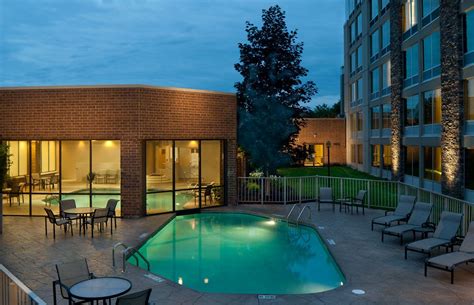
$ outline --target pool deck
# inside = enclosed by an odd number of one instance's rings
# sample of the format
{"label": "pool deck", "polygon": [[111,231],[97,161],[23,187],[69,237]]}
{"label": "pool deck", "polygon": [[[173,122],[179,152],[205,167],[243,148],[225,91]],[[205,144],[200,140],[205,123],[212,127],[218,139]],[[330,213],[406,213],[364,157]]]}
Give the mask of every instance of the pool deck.
{"label": "pool deck", "polygon": [[[427,279],[423,275],[423,263],[425,256],[417,253],[409,253],[409,259],[404,261],[403,248],[396,238],[387,235],[384,244],[380,240],[380,226],[370,231],[370,222],[373,217],[383,215],[383,211],[375,210],[366,210],[366,215],[332,212],[332,208],[323,205],[319,213],[314,206],[312,223],[319,227],[320,234],[324,240],[332,239],[336,245],[327,245],[347,278],[344,286],[323,293],[302,295],[278,295],[273,299],[261,299],[256,295],[236,295],[203,293],[192,290],[169,281],[158,282],[145,277],[146,271],[127,264],[126,273],[120,273],[121,257],[117,255],[118,268],[113,269],[111,252],[114,244],[120,241],[133,246],[139,243],[170,219],[172,215],[153,216],[137,219],[119,219],[117,231],[111,236],[109,231],[95,234],[94,239],[76,234],[72,237],[58,230],[55,241],[51,235],[45,236],[43,218],[14,217],[4,217],[4,233],[0,237],[0,263],[4,265],[30,288],[49,304],[53,304],[51,282],[56,279],[55,264],[87,257],[91,271],[97,276],[122,276],[131,280],[133,284],[132,292],[153,287],[150,303],[158,305],[185,304],[253,305],[262,304],[457,304],[474,304],[474,264],[464,265],[457,268],[455,274],[455,284],[451,286],[449,273],[429,268]],[[291,206],[273,205],[240,205],[235,207],[214,208],[210,211],[246,211],[269,215],[277,214],[285,215]],[[352,294],[352,289],[362,289],[366,291],[365,295],[360,296]],[[59,304],[68,304],[62,300]]]}

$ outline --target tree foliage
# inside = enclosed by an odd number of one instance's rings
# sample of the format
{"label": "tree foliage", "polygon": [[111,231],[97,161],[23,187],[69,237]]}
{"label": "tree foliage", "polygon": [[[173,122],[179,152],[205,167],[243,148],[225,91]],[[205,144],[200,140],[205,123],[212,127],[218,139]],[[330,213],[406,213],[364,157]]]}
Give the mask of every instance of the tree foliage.
{"label": "tree foliage", "polygon": [[340,107],[341,103],[340,101],[330,106],[325,103],[318,105],[312,110],[308,112],[307,117],[312,118],[334,118],[338,116],[340,112]]}
{"label": "tree foliage", "polygon": [[6,176],[9,168],[10,162],[9,146],[4,142],[0,142],[0,186],[2,186],[5,181]]}
{"label": "tree foliage", "polygon": [[250,157],[252,163],[258,167],[264,167],[266,172],[275,170],[276,165],[291,159],[285,154],[291,151],[295,136],[299,131],[303,123],[302,118],[307,109],[303,105],[308,102],[317,91],[315,84],[311,81],[303,82],[302,80],[307,74],[308,70],[301,65],[303,46],[303,42],[297,42],[297,31],[288,31],[285,19],[285,14],[277,4],[262,12],[262,19],[263,23],[261,29],[247,21],[246,28],[248,43],[239,43],[240,55],[240,62],[235,65],[235,69],[242,75],[243,80],[235,84],[239,106],[239,143]]}

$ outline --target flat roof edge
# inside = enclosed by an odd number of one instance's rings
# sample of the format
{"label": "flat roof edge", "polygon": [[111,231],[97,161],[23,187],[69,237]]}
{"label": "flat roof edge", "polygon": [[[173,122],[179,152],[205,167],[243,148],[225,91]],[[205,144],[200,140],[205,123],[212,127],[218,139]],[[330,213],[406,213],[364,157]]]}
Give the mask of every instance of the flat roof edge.
{"label": "flat roof edge", "polygon": [[121,84],[113,84],[109,85],[69,85],[47,86],[28,86],[6,87],[0,87],[0,91],[7,90],[24,90],[59,89],[79,89],[102,88],[133,88],[154,89],[169,90],[176,91],[189,92],[200,93],[213,94],[235,96],[236,94],[234,93],[217,91],[198,89],[172,87],[158,86],[138,84],[127,84],[129,85]]}

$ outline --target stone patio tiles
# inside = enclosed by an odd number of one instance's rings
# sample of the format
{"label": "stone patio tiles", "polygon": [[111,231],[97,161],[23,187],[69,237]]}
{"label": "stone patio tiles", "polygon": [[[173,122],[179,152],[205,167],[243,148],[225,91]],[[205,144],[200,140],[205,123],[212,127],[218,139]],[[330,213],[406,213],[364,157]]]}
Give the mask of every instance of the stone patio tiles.
{"label": "stone patio tiles", "polygon": [[[112,236],[108,230],[102,233],[97,233],[93,240],[90,235],[80,236],[77,231],[73,237],[58,230],[54,241],[51,234],[44,236],[44,218],[12,217],[4,217],[4,234],[0,236],[0,263],[4,265],[49,304],[52,304],[52,281],[56,279],[55,264],[87,257],[91,271],[98,276],[112,275],[128,277],[133,283],[132,292],[147,288],[152,288],[151,304],[161,305],[184,304],[254,305],[259,304],[322,304],[474,304],[474,268],[472,264],[457,268],[455,275],[455,284],[451,286],[448,273],[430,268],[427,279],[423,275],[423,263],[425,256],[417,253],[409,253],[409,259],[404,261],[403,250],[398,239],[388,236],[383,244],[380,240],[380,227],[370,231],[370,220],[374,217],[383,215],[383,211],[367,209],[365,216],[347,213],[332,212],[331,206],[323,206],[319,213],[313,205],[312,223],[319,227],[320,234],[324,240],[331,239],[336,243],[328,247],[347,278],[344,286],[324,293],[301,295],[278,295],[272,300],[259,300],[258,295],[238,295],[203,293],[195,291],[166,280],[159,283],[144,276],[147,272],[128,264],[126,273],[121,273],[121,257],[117,255],[118,268],[113,269],[111,252],[114,244],[120,241],[132,246],[138,245],[157,229],[171,218],[172,214],[153,216],[137,219],[119,219],[117,229]],[[213,209],[209,211],[246,211],[269,215],[286,215],[291,206],[275,205],[240,205]],[[365,295],[359,296],[352,293],[352,289],[362,289],[366,291]],[[67,304],[63,300],[59,304]]]}

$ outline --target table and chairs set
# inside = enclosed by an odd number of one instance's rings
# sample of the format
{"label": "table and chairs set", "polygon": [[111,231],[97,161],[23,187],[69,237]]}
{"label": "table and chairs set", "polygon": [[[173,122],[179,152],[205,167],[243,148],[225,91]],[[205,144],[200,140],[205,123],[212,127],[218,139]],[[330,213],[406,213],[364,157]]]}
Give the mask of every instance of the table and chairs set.
{"label": "table and chairs set", "polygon": [[59,205],[60,211],[59,215],[55,215],[51,208],[45,207],[44,209],[46,213],[45,220],[45,234],[48,235],[48,222],[53,226],[53,238],[55,238],[55,230],[57,226],[63,229],[66,234],[69,229],[72,237],[73,233],[73,228],[72,223],[75,222],[79,227],[79,234],[83,233],[85,236],[86,232],[87,226],[91,226],[91,237],[94,238],[94,228],[98,226],[99,232],[102,232],[110,219],[110,233],[113,234],[113,227],[117,228],[116,215],[116,207],[119,200],[113,199],[109,199],[105,208],[91,207],[77,207],[74,199],[67,199],[59,201]]}
{"label": "table and chairs set", "polygon": [[127,279],[113,276],[97,277],[89,270],[87,259],[56,265],[58,279],[53,282],[53,291],[54,305],[57,305],[57,291],[59,290],[62,298],[68,301],[68,304],[83,304],[87,303],[92,304],[112,304],[112,299],[116,298],[115,304],[120,305],[146,305],[148,303],[152,289],[148,289],[141,291],[125,295],[132,289],[132,283]]}

